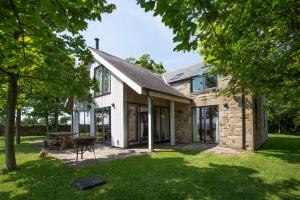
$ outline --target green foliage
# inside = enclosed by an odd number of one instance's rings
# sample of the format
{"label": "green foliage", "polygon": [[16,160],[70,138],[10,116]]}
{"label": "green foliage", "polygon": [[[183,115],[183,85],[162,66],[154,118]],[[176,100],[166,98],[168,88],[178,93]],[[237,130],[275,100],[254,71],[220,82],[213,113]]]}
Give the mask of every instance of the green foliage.
{"label": "green foliage", "polygon": [[33,94],[44,94],[57,97],[62,96],[76,96],[78,99],[87,98],[90,85],[90,81],[87,76],[88,72],[84,65],[79,65],[75,68],[75,57],[79,58],[79,63],[85,63],[90,56],[80,32],[87,28],[87,20],[101,20],[101,13],[111,13],[115,7],[113,4],[107,4],[105,0],[87,1],[76,1],[76,3],[66,0],[43,1],[45,0],[36,1],[30,0],[26,1],[14,0],[0,2],[0,16],[3,23],[0,24],[0,66],[1,74],[8,75],[12,73],[18,74],[20,88],[20,94],[23,93],[23,97],[19,97],[19,103],[23,104],[26,99]]}
{"label": "green foliage", "polygon": [[149,54],[143,54],[137,59],[136,59],[132,57],[127,58],[126,60],[132,63],[142,67],[150,70],[157,73],[161,74],[165,72],[167,70],[165,70],[163,65],[160,61],[160,63],[156,63],[153,59],[152,60]]}
{"label": "green foliage", "polygon": [[[97,20],[101,21],[101,14],[106,13],[111,13],[115,7],[113,4],[109,4],[104,0],[95,0],[91,1],[83,0],[74,1],[64,0],[8,0],[6,1],[0,1],[0,16],[1,20],[0,27],[0,75],[1,93],[6,89],[7,85],[3,79],[10,80],[10,84],[8,90],[10,93],[6,98],[10,97],[10,101],[7,101],[6,140],[6,161],[8,170],[12,170],[16,169],[16,165],[14,153],[14,120],[15,110],[27,105],[34,104],[39,99],[45,98],[51,99],[64,98],[71,96],[79,100],[91,100],[89,89],[93,83],[89,80],[88,71],[84,64],[88,62],[91,57],[85,45],[81,32],[87,28],[87,21],[92,20]],[[33,107],[37,110],[43,107],[51,107],[54,105],[47,105],[48,101],[45,101],[41,107]],[[17,93],[19,101],[15,104]],[[59,112],[59,107],[56,107],[55,113]],[[78,58],[77,65],[74,57]]]}
{"label": "green foliage", "polygon": [[[276,125],[277,130],[273,130],[271,131],[286,132],[300,132],[300,111],[299,107],[300,99],[296,102],[291,101],[291,100],[286,101],[289,97],[288,91],[284,93],[272,94],[269,95],[267,104],[268,114],[268,118],[271,124]],[[270,127],[274,129],[276,127]]]}
{"label": "green foliage", "polygon": [[29,117],[24,117],[26,118],[22,119],[21,124],[23,126],[28,126],[35,125],[39,124],[39,120],[38,122],[39,118],[38,117],[34,117],[28,116]]}
{"label": "green foliage", "polygon": [[174,34],[173,40],[177,43],[175,50],[182,51],[198,50],[208,63],[214,66],[213,72],[223,76],[230,76],[231,79],[227,88],[223,92],[228,94],[239,93],[244,89],[244,91],[249,91],[254,94],[266,94],[271,101],[276,101],[282,99],[275,104],[290,105],[297,114],[295,119],[299,119],[300,105],[300,12],[300,1],[288,0],[273,0],[247,1],[243,3],[235,0],[222,0],[218,1],[200,0],[183,0],[179,1],[169,0],[138,0],[139,5],[147,11],[153,10],[155,15],[160,15],[164,24],[172,29]]}
{"label": "green foliage", "polygon": [[65,124],[72,119],[71,118],[70,116],[63,115],[65,116],[63,116],[60,118],[60,122],[61,124]]}

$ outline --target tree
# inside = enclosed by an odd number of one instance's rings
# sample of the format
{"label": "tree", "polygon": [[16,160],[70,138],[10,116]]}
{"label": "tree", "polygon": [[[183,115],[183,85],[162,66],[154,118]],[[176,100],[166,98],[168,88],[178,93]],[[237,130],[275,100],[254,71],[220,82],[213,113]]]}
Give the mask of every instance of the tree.
{"label": "tree", "polygon": [[65,115],[60,118],[60,123],[63,124],[67,124],[69,120],[70,122],[71,118],[72,117],[68,116]]}
{"label": "tree", "polygon": [[290,104],[297,113],[299,118],[300,102],[300,19],[300,1],[288,0],[279,0],[247,1],[243,3],[239,1],[231,0],[210,1],[208,0],[183,0],[179,1],[167,0],[138,0],[139,5],[147,11],[154,11],[154,15],[160,15],[164,24],[172,29],[174,34],[173,40],[177,45],[175,50],[182,51],[198,50],[201,55],[203,55],[206,61],[213,66],[210,72],[231,77],[228,87],[223,92],[226,94],[239,93],[243,91],[249,92],[255,95],[267,94],[268,98],[272,98],[279,94],[284,97],[284,104]]}
{"label": "tree", "polygon": [[39,118],[31,116],[28,116],[24,118],[23,119],[21,122],[22,125],[24,126],[28,126],[35,125],[39,124],[38,119],[39,121]]}
{"label": "tree", "polygon": [[142,67],[150,70],[154,72],[156,72],[160,74],[164,73],[167,70],[165,70],[163,65],[160,61],[160,63],[156,63],[153,59],[152,60],[149,54],[143,54],[137,59],[136,59],[132,57],[127,58],[126,60],[134,64],[138,65]]}
{"label": "tree", "polygon": [[[97,20],[101,21],[101,13],[111,13],[116,6],[107,3],[105,0],[85,1],[76,1],[76,3],[66,0],[53,0],[49,1],[37,0],[29,0],[27,1],[15,0],[0,1],[0,15],[1,19],[0,28],[0,68],[1,74],[8,83],[3,86],[7,87],[5,131],[5,141],[6,169],[10,171],[16,169],[16,163],[14,147],[14,134],[15,116],[18,94],[18,83],[22,83],[21,87],[25,88],[24,93],[28,93],[28,89],[31,87],[33,93],[44,92],[37,86],[49,86],[49,93],[56,93],[61,89],[64,91],[68,91],[68,95],[77,97],[78,99],[86,97],[88,87],[82,94],[78,90],[82,89],[83,85],[76,88],[81,79],[86,80],[87,70],[80,66],[74,68],[76,56],[81,61],[86,61],[90,57],[80,32],[87,28],[87,20]],[[86,87],[87,80],[82,84]]]}

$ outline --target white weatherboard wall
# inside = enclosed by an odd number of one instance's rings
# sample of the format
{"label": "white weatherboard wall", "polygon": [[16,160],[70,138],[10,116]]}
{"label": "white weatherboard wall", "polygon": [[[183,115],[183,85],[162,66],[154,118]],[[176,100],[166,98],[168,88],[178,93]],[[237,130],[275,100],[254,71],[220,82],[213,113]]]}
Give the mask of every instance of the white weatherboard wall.
{"label": "white weatherboard wall", "polygon": [[[125,119],[124,118],[124,83],[117,77],[113,74],[111,72],[111,93],[106,95],[94,98],[94,105],[92,105],[91,112],[91,134],[95,136],[95,120],[94,109],[98,108],[109,107],[111,108],[111,145],[114,146],[123,148],[126,147],[127,142],[125,140],[125,136],[124,129],[125,131],[124,123]],[[99,66],[99,63],[95,63],[90,66],[90,77],[93,78],[94,76],[94,71],[95,67]],[[111,105],[114,104],[114,107]]]}

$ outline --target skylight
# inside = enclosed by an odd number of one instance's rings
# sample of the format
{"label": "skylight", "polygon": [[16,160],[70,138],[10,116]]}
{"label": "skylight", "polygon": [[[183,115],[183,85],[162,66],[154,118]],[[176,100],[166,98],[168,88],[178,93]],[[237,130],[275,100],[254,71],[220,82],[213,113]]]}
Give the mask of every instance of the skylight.
{"label": "skylight", "polygon": [[178,74],[177,74],[172,78],[169,80],[173,80],[177,79],[185,73],[180,73]]}

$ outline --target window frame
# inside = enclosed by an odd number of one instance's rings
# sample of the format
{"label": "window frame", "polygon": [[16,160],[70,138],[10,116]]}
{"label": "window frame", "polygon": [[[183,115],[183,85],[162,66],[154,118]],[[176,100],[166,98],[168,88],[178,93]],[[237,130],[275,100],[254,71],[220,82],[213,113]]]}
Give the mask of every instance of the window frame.
{"label": "window frame", "polygon": [[[95,135],[97,134],[97,122],[96,117],[97,119],[97,113],[101,115],[102,119],[103,119],[103,116],[106,109],[109,110],[109,119],[110,135],[110,141],[108,142],[111,146],[112,142],[112,123],[111,119],[112,121],[111,114],[112,114],[111,109],[112,111],[111,106],[105,106],[107,107],[95,108],[94,111],[94,123],[95,121],[94,125]],[[105,127],[104,121],[102,121],[101,126],[102,124],[102,130],[103,134],[105,132],[105,128],[104,125]]]}
{"label": "window frame", "polygon": [[[218,80],[218,75],[216,74],[206,74],[204,75],[199,75],[195,76],[190,79],[190,91],[192,94],[199,93],[205,93],[210,91],[211,90],[218,88],[219,81]],[[198,77],[203,77],[203,90],[201,90],[193,91],[193,83],[194,79],[200,78]],[[207,88],[207,77],[209,76],[216,76],[216,86],[214,87]]]}
{"label": "window frame", "polygon": [[[101,65],[98,66],[94,68],[94,77],[97,82],[97,84],[99,84],[97,79],[96,78],[96,72],[100,67],[101,69],[102,73],[101,77],[102,75],[101,84],[101,89],[102,93],[96,94],[95,90],[94,93],[94,98],[95,98],[107,95],[111,93],[111,73],[105,66],[101,64]],[[103,81],[104,83],[103,72],[104,70],[103,69],[107,70],[108,71],[109,81],[109,91],[104,93],[103,90],[104,86]]]}
{"label": "window frame", "polygon": [[[80,123],[81,117],[81,113],[83,113],[83,121],[84,129],[85,129],[85,126],[88,125],[89,125],[88,130],[87,132],[86,130],[83,131],[84,133],[89,132],[90,134],[91,126],[91,110],[82,110],[78,111],[75,112],[78,112],[78,119],[79,129],[79,133],[82,133],[82,131],[80,131],[80,129],[81,121]],[[90,123],[85,122],[87,121],[86,118],[87,120],[86,115],[87,117],[86,113],[90,113],[88,114],[89,116],[89,121]]]}

